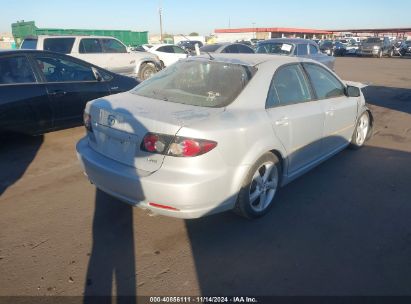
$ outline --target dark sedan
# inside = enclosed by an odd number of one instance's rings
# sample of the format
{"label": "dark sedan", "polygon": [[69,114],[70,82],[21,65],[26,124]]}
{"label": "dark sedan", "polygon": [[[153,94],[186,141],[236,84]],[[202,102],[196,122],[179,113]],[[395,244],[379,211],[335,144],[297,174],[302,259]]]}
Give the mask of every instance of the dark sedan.
{"label": "dark sedan", "polygon": [[83,112],[86,102],[104,96],[130,90],[139,83],[136,79],[116,74],[78,59],[65,55],[46,51],[24,50],[15,50],[13,51],[0,51],[0,133],[15,132],[36,135],[55,130],[81,125]]}
{"label": "dark sedan", "polygon": [[346,46],[342,43],[343,42],[337,41],[326,40],[321,43],[320,44],[320,51],[330,56],[345,56],[347,52]]}

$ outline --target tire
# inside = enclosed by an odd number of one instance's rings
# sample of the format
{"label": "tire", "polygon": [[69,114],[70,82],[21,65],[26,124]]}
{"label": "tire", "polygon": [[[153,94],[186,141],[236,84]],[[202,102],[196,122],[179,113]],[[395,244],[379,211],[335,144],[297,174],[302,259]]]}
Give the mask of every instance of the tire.
{"label": "tire", "polygon": [[243,217],[250,219],[255,219],[261,217],[267,213],[272,205],[280,184],[281,172],[281,166],[277,157],[273,153],[268,152],[258,159],[256,163],[251,168],[246,176],[239,194],[234,210],[235,213]]}
{"label": "tire", "polygon": [[148,79],[154,75],[157,71],[157,70],[154,65],[155,64],[149,63],[144,63],[140,69],[139,76],[139,78],[143,81]]}
{"label": "tire", "polygon": [[355,149],[359,149],[364,146],[365,142],[369,139],[371,132],[371,121],[370,116],[367,111],[362,114],[361,115],[358,120],[351,140],[350,148]]}

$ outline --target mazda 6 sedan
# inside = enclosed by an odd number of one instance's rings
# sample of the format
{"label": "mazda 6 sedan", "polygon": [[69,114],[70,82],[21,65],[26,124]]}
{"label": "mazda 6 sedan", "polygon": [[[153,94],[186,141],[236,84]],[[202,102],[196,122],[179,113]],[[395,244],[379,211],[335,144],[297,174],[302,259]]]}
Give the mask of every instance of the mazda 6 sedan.
{"label": "mazda 6 sedan", "polygon": [[128,92],[94,100],[88,103],[85,110],[84,121],[88,135],[77,143],[78,156],[89,180],[101,190],[127,203],[141,207],[155,213],[180,218],[195,218],[232,209],[246,218],[257,218],[267,213],[275,200],[278,189],[348,146],[359,149],[371,135],[373,117],[366,105],[361,89],[362,84],[344,81],[324,65],[312,60],[295,57],[254,54],[216,54],[212,56],[191,57],[180,61],[155,75]]}

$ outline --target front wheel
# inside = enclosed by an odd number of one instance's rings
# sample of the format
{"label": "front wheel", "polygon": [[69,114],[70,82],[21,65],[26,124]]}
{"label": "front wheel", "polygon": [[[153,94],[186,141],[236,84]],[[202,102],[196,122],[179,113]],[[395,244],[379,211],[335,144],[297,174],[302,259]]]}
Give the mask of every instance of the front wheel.
{"label": "front wheel", "polygon": [[156,67],[151,63],[146,63],[145,65],[144,63],[140,70],[139,77],[142,81],[146,80],[152,77],[157,71]]}
{"label": "front wheel", "polygon": [[252,166],[244,181],[234,210],[239,215],[251,219],[259,218],[267,213],[272,205],[280,184],[281,168],[278,158],[273,153],[266,153]]}
{"label": "front wheel", "polygon": [[368,113],[369,112],[364,112],[360,117],[358,120],[356,127],[353,134],[350,147],[354,149],[358,149],[362,147],[368,138],[370,133],[370,117]]}

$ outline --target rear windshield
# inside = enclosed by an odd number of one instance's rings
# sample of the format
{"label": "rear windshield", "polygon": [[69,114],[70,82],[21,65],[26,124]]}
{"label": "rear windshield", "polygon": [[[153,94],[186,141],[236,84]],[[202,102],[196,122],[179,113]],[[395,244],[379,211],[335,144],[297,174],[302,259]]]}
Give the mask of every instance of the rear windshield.
{"label": "rear windshield", "polygon": [[254,74],[256,69],[252,67],[228,63],[208,61],[180,61],[156,74],[151,78],[143,82],[132,91],[134,94],[150,98],[172,102],[204,107],[224,107],[231,103],[241,92],[248,83]]}
{"label": "rear windshield", "polygon": [[381,41],[381,39],[379,38],[367,38],[365,41],[365,43],[380,43]]}
{"label": "rear windshield", "polygon": [[37,47],[37,41],[39,40],[35,39],[24,39],[24,40],[21,46],[21,49],[36,49]]}
{"label": "rear windshield", "polygon": [[207,45],[200,48],[200,51],[203,52],[214,52],[222,46],[218,44],[213,44],[211,45]]}
{"label": "rear windshield", "polygon": [[67,54],[71,53],[72,48],[75,40],[75,38],[48,38],[44,39],[44,47],[43,45],[44,50]]}
{"label": "rear windshield", "polygon": [[288,55],[292,53],[293,51],[294,46],[292,44],[286,43],[278,42],[276,43],[267,43],[259,44],[257,48],[256,53],[260,53],[279,54]]}

